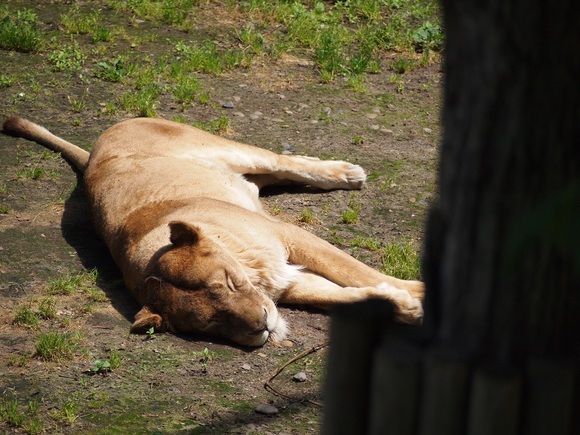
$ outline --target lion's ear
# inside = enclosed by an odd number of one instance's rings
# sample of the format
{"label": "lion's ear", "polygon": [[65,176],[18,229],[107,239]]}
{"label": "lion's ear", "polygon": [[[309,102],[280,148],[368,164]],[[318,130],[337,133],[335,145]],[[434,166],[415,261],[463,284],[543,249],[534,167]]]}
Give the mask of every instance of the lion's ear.
{"label": "lion's ear", "polygon": [[159,314],[152,312],[148,306],[144,306],[135,316],[135,321],[131,327],[130,331],[131,333],[144,334],[152,328],[157,331],[163,331],[163,322],[162,318]]}
{"label": "lion's ear", "polygon": [[169,223],[170,231],[170,240],[173,245],[177,247],[188,245],[193,245],[197,243],[199,239],[199,229],[195,227],[184,222],[178,221],[173,221]]}

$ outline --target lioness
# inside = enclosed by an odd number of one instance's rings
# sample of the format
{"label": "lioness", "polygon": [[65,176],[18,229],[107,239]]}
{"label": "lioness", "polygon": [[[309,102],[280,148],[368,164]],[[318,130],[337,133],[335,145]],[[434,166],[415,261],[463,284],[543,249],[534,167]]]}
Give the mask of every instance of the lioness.
{"label": "lioness", "polygon": [[268,340],[281,341],[289,330],[276,307],[276,303],[305,304],[321,307],[371,298],[384,298],[393,302],[398,321],[417,324],[422,316],[423,283],[416,281],[405,281],[381,274],[328,243],[298,227],[275,219],[264,210],[259,200],[259,190],[266,185],[287,182],[304,184],[323,189],[360,189],[366,177],[362,167],[341,161],[322,161],[313,158],[281,155],[256,147],[239,143],[184,125],[159,119],[131,119],[115,125],[102,134],[90,153],[54,135],[44,128],[27,120],[15,117],[4,122],[3,133],[34,141],[60,153],[82,173],[96,229],[105,242],[122,273],[126,284],[143,308],[136,314],[131,332],[143,332],[150,329],[200,333],[224,337],[246,346],[261,346]]}

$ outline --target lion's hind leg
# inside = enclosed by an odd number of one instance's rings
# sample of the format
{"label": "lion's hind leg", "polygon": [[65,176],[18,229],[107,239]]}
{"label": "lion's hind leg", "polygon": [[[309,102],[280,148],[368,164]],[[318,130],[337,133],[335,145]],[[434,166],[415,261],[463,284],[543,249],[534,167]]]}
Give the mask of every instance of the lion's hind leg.
{"label": "lion's hind leg", "polygon": [[272,172],[272,175],[279,179],[286,180],[327,190],[334,189],[360,189],[363,185],[366,179],[366,175],[364,171],[360,166],[343,161],[323,160],[301,156],[291,156],[279,155],[276,170]]}

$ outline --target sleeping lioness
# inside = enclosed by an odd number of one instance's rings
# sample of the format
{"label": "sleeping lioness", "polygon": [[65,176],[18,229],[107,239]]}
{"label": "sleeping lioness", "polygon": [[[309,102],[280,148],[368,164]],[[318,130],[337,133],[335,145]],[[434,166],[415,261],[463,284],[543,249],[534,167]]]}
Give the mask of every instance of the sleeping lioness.
{"label": "sleeping lioness", "polygon": [[372,298],[384,298],[393,302],[397,320],[406,323],[418,323],[422,316],[423,283],[415,281],[405,281],[381,274],[321,239],[294,225],[277,220],[264,210],[259,200],[259,191],[263,186],[281,183],[298,183],[322,189],[359,189],[364,185],[365,173],[361,167],[342,161],[323,161],[306,157],[279,155],[263,149],[239,143],[181,124],[158,119],[131,119],[115,125],[103,133],[90,153],[52,134],[48,130],[24,119],[13,117],[4,122],[3,132],[32,140],[60,153],[82,173],[96,229],[107,245],[122,273],[126,284],[142,307],[136,315],[131,332],[143,332],[149,329],[199,333],[224,337],[243,345],[260,346],[268,340],[279,341],[287,335],[287,327],[276,307],[276,303],[303,304],[320,307]]}

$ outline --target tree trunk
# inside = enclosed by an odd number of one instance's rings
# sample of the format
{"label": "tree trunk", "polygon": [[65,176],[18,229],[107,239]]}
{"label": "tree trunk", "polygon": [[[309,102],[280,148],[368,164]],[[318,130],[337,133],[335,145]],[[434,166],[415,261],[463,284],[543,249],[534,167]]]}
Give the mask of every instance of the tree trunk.
{"label": "tree trunk", "polygon": [[[379,334],[378,345],[363,357],[373,365],[365,382],[372,400],[366,415],[359,415],[361,432],[430,434],[580,434],[580,3],[575,1],[501,0],[442,0],[446,33],[444,114],[439,177],[439,198],[429,214],[422,270],[427,287],[424,323],[416,337],[391,325]],[[342,413],[326,412],[337,429],[349,413],[342,403],[344,395],[328,397],[328,409],[342,405]],[[336,370],[328,372],[327,386],[336,382]],[[323,434],[346,433],[330,431],[327,417],[323,426]]]}
{"label": "tree trunk", "polygon": [[433,344],[466,350],[471,357],[483,358],[500,365],[521,365],[528,355],[578,357],[580,338],[580,87],[580,3],[571,1],[442,0],[446,33],[443,131],[439,173],[440,197],[429,218],[424,263],[427,292],[425,325]]}

